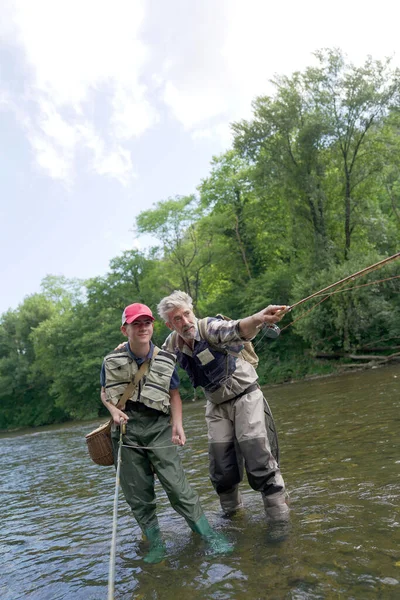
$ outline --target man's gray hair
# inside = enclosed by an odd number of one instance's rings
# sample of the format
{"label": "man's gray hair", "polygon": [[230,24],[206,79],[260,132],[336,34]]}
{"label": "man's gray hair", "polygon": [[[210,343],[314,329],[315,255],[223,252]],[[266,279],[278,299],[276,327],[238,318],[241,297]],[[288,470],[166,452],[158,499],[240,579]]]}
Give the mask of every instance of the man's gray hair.
{"label": "man's gray hair", "polygon": [[193,302],[191,297],[186,293],[180,290],[176,290],[168,296],[164,297],[158,304],[157,309],[159,315],[166,323],[168,320],[168,313],[178,308],[188,307],[191,311],[193,308]]}

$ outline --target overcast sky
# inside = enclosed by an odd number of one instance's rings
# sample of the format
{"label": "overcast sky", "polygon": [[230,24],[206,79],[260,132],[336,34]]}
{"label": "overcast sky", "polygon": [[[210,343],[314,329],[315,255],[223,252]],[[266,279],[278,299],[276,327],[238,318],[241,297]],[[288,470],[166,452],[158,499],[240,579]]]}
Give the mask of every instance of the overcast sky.
{"label": "overcast sky", "polygon": [[272,91],[267,82],[275,74],[289,74],[313,63],[313,51],[325,47],[339,47],[358,65],[370,54],[375,58],[394,56],[394,63],[399,65],[398,4],[384,0],[378,2],[339,0],[330,3],[311,0],[277,2],[255,0],[0,0],[0,162],[1,167],[0,188],[0,313],[16,308],[26,295],[39,291],[41,280],[48,274],[85,278],[106,274],[110,260],[126,248],[143,247],[147,240],[135,239],[132,229],[137,213],[170,196],[192,193],[209,172],[211,157],[231,147],[230,122],[251,116],[251,101],[256,95]]}

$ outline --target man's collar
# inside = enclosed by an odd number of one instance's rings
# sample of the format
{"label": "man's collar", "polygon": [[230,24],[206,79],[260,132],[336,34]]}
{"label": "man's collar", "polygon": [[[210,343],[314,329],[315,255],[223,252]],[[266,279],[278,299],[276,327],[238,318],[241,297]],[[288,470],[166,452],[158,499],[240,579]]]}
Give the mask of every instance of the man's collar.
{"label": "man's collar", "polygon": [[200,341],[201,339],[199,331],[198,323],[198,319],[196,317],[195,328],[196,326],[196,331],[195,338],[193,338],[197,341]]}

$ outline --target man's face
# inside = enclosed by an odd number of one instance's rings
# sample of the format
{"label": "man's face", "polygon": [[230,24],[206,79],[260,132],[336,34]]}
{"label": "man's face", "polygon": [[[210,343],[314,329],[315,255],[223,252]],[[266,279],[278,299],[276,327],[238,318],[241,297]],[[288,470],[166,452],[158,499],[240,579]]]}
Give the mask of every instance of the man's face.
{"label": "man's face", "polygon": [[195,316],[193,312],[190,308],[186,307],[181,307],[183,308],[178,308],[168,313],[168,317],[167,326],[171,329],[176,331],[183,339],[188,340],[193,340],[195,337],[197,329],[196,326],[196,320]]}
{"label": "man's face", "polygon": [[145,316],[140,316],[136,320],[129,324],[124,324],[121,328],[122,333],[127,336],[130,341],[134,342],[138,342],[142,343],[150,341],[153,334],[153,321],[149,317]]}

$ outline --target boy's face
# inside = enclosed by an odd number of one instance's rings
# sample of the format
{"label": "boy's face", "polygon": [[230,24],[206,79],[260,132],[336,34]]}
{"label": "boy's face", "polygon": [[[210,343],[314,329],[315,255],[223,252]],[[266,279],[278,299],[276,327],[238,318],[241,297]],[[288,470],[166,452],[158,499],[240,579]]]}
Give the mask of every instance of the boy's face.
{"label": "boy's face", "polygon": [[153,334],[153,321],[149,317],[145,316],[139,316],[136,320],[129,324],[125,323],[125,324],[121,326],[121,331],[130,341],[135,342],[145,343],[150,341]]}

